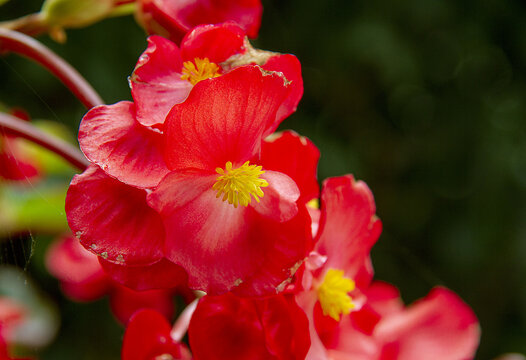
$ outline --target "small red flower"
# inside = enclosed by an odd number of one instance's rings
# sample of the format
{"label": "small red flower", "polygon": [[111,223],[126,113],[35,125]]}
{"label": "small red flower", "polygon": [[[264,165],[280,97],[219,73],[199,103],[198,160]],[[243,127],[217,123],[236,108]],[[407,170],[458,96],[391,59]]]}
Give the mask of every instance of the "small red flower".
{"label": "small red flower", "polygon": [[237,297],[231,294],[226,294],[221,296],[205,296],[200,300],[192,317],[188,331],[190,344],[195,360],[251,359],[252,360],[304,360],[310,344],[307,318],[292,296],[281,295],[258,299]]}
{"label": "small red flower", "polygon": [[124,335],[121,358],[123,360],[146,360],[159,359],[182,360],[191,360],[192,358],[185,346],[171,337],[171,327],[167,320],[160,314],[154,310],[146,309],[138,312],[131,318],[128,324]]}
{"label": "small red flower", "polygon": [[246,32],[249,37],[253,38],[257,37],[260,25],[263,8],[260,0],[204,0],[190,1],[168,0],[138,0],[139,6],[137,17],[140,22],[148,33],[161,35],[178,43],[183,37],[188,32],[194,27],[203,24],[212,24],[221,23],[230,20],[234,21]]}
{"label": "small red flower", "polygon": [[[453,292],[442,287],[436,287],[424,298],[405,308],[395,287],[385,283],[375,281],[367,291],[367,303],[359,310],[342,320],[338,327],[321,333],[329,358],[337,360],[351,359],[400,360],[415,360],[420,359],[441,360],[473,359],[479,342],[480,332],[478,321],[472,310]],[[320,358],[312,356],[312,360]]]}

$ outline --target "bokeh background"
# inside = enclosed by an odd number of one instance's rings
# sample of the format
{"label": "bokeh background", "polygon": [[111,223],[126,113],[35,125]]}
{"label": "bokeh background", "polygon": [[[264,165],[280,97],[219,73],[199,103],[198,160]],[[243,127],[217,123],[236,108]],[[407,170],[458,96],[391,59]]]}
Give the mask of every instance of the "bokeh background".
{"label": "bokeh background", "polygon": [[[477,359],[490,359],[506,352],[526,352],[526,68],[526,2],[519,0],[408,0],[401,1],[360,0],[266,0],[260,37],[253,43],[259,48],[296,54],[302,63],[305,86],[305,93],[297,112],[282,125],[311,138],[321,150],[319,179],[350,173],[367,182],[375,195],[378,214],[384,225],[384,231],[372,254],[377,278],[397,285],[407,303],[424,296],[434,285],[444,285],[455,291],[473,308],[481,323],[482,337]],[[39,359],[118,359],[123,329],[112,318],[105,300],[87,304],[75,304],[65,299],[43,265],[43,253],[51,238],[33,233],[8,235],[0,247],[0,264],[18,264],[58,306],[61,312],[61,328],[56,341],[39,353]],[[44,35],[40,39],[77,68],[109,103],[131,98],[126,79],[146,45],[144,34],[131,17],[105,20],[87,28],[67,31],[67,44],[57,44]],[[34,118],[47,119],[66,124],[74,135],[85,109],[57,80],[33,63],[12,54],[0,58],[0,103],[25,108]],[[0,8],[0,21],[40,10],[41,0],[12,0]]]}

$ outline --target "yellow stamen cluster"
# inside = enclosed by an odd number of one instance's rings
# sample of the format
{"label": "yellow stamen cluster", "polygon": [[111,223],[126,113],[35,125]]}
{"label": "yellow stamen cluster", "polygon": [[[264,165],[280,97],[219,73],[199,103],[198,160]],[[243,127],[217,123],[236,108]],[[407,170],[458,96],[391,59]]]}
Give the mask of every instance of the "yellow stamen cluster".
{"label": "yellow stamen cluster", "polygon": [[193,85],[194,85],[203,80],[211,78],[218,77],[222,74],[218,73],[220,69],[218,65],[212,62],[210,62],[208,58],[201,59],[195,57],[194,62],[188,61],[184,62],[182,71],[183,75],[181,77],[182,80],[187,80]]}
{"label": "yellow stamen cluster", "polygon": [[225,169],[220,168],[216,168],[216,172],[220,175],[216,180],[212,188],[217,191],[217,198],[223,196],[222,200],[234,205],[235,209],[240,204],[247,207],[251,201],[251,195],[258,203],[261,196],[262,198],[264,194],[261,188],[269,186],[267,181],[259,178],[266,171],[262,171],[262,166],[250,165],[248,160],[240,167],[233,169],[232,162],[228,161],[225,166]]}
{"label": "yellow stamen cluster", "polygon": [[326,274],[322,283],[317,290],[318,296],[324,315],[328,315],[337,321],[341,320],[339,315],[343,314],[347,315],[354,306],[351,297],[347,294],[355,289],[355,285],[354,281],[343,276],[344,272],[341,270],[329,269]]}

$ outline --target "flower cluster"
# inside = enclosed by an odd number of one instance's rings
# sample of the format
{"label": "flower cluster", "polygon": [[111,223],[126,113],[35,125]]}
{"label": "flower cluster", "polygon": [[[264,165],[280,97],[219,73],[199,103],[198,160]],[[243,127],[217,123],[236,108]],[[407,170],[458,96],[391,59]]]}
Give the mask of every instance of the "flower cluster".
{"label": "flower cluster", "polygon": [[[98,256],[98,262],[74,248],[72,237],[62,244],[67,255],[56,255],[48,264],[70,296],[83,298],[78,293],[107,292],[108,275],[115,290],[123,288],[117,282],[136,291],[182,287],[196,291],[202,297],[184,310],[173,329],[164,317],[153,309],[138,311],[128,323],[122,351],[122,359],[313,359],[472,359],[478,343],[478,322],[471,309],[449,290],[437,287],[424,299],[405,309],[394,286],[374,281],[370,250],[380,236],[382,225],[377,216],[373,196],[366,184],[348,175],[325,180],[320,194],[316,174],[319,152],[310,140],[291,131],[275,132],[282,121],[295,111],[303,92],[301,65],[295,56],[254,49],[248,40],[258,32],[261,7],[258,1],[197,1],[176,24],[174,13],[181,14],[179,2],[143,1],[141,9],[147,29],[165,36],[152,35],[129,80],[133,100],[94,107],[82,118],[78,142],[91,165],[71,182],[66,201],[67,218],[74,235],[87,250]],[[84,267],[73,273],[69,270],[76,253]],[[181,340],[188,329],[189,349]],[[195,26],[196,14],[202,15],[198,23],[212,23]]]}

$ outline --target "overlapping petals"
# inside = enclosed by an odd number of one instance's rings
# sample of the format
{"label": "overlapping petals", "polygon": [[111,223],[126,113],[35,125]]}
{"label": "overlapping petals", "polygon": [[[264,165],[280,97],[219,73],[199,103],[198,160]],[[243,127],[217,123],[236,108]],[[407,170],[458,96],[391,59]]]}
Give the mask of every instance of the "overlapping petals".
{"label": "overlapping petals", "polygon": [[363,308],[342,321],[339,326],[332,331],[326,332],[323,336],[330,358],[337,360],[357,359],[362,360],[370,359],[387,360],[393,359],[408,360],[421,359],[424,353],[426,359],[435,360],[473,359],[478,345],[480,332],[477,319],[472,310],[453,291],[437,286],[424,298],[405,308],[395,287],[376,281],[367,292],[368,302]]}
{"label": "overlapping petals", "polygon": [[180,49],[171,41],[158,36],[151,36],[148,41],[148,48],[141,56],[130,79],[132,93],[137,109],[137,119],[142,125],[161,127],[167,114],[173,105],[184,101],[193,86],[188,80],[183,78],[183,64],[189,62],[195,65],[196,59],[207,59],[218,67],[218,75],[223,74],[237,67],[252,64],[259,64],[264,70],[281,72],[290,84],[290,92],[277,111],[275,121],[265,130],[265,135],[272,133],[283,119],[295,111],[303,93],[303,83],[301,75],[301,65],[295,56],[289,54],[285,55],[254,49],[245,38],[245,32],[237,25],[231,22],[227,22],[219,25],[203,25],[195,28],[185,36]]}
{"label": "overlapping petals", "polygon": [[306,317],[302,310],[297,306],[292,296],[283,295],[260,299],[240,298],[230,294],[219,296],[206,296],[200,300],[191,320],[189,328],[189,339],[195,360],[249,359],[260,360],[297,360],[304,359],[310,344]]}
{"label": "overlapping petals", "polygon": [[[235,207],[219,198],[213,186],[217,179],[216,169],[224,167],[228,161],[236,168],[248,161],[258,163],[264,128],[274,117],[279,106],[288,93],[286,82],[279,74],[266,72],[257,66],[247,66],[232,71],[221,77],[198,83],[184,103],[174,106],[166,120],[165,129],[167,165],[173,170],[148,197],[148,203],[162,215],[167,233],[166,250],[167,258],[185,268],[188,273],[190,286],[212,293],[222,293],[244,284],[243,288],[254,294],[275,293],[280,284],[291,276],[305,255],[309,241],[309,227],[308,216],[302,212],[299,216],[296,202],[299,197],[299,191],[293,180],[286,175],[270,171],[265,174],[268,181],[261,203],[253,201],[247,206]],[[215,271],[210,271],[210,263],[214,264]],[[269,261],[271,257],[280,261]],[[266,276],[260,277],[263,270]]]}

